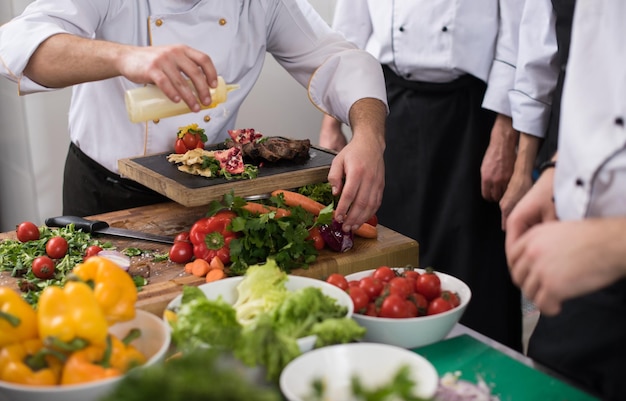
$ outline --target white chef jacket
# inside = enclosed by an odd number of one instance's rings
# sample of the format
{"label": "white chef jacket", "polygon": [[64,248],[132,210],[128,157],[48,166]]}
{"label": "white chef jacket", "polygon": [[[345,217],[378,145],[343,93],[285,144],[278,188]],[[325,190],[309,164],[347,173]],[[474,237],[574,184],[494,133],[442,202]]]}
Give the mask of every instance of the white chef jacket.
{"label": "white chef jacket", "polygon": [[550,119],[552,102],[559,72],[559,61],[557,55],[557,44],[555,28],[555,15],[551,0],[534,0],[525,2],[522,19],[520,23],[519,42],[519,50],[516,68],[514,88],[509,92],[514,129],[541,138],[545,137]]}
{"label": "white chef jacket", "polygon": [[626,40],[626,3],[622,0],[578,0],[575,9],[567,74],[565,78],[562,102],[558,162],[555,174],[555,199],[559,219],[579,219],[587,217],[626,216]]}
{"label": "white chef jacket", "polygon": [[141,86],[121,77],[74,85],[69,115],[70,138],[86,154],[113,172],[118,172],[117,160],[173,150],[174,139],[179,127],[195,123],[205,130],[209,143],[217,143],[227,138],[227,129],[233,129],[239,107],[251,90],[261,72],[266,52],[270,52],[276,59],[299,83],[308,88],[309,97],[316,107],[347,123],[350,106],[359,99],[367,97],[381,99],[386,105],[386,93],[380,64],[369,54],[357,48],[332,31],[306,0],[38,0],[27,7],[23,14],[0,28],[0,74],[17,82],[20,94],[49,90],[24,77],[23,71],[30,57],[42,41],[57,33],[70,33],[84,37],[142,46],[184,43],[208,54],[226,83],[239,83],[240,89],[229,93],[227,102],[217,108],[153,122],[133,124],[129,121],[124,102],[124,91]]}
{"label": "white chef jacket", "polygon": [[338,0],[332,26],[344,34],[346,38],[372,54],[383,64],[387,65],[398,75],[408,80],[431,82],[449,82],[464,74],[471,74],[489,84],[483,107],[511,116],[507,92],[513,87],[517,49],[517,37],[524,0],[437,0],[427,1],[405,0],[384,1],[376,0]]}

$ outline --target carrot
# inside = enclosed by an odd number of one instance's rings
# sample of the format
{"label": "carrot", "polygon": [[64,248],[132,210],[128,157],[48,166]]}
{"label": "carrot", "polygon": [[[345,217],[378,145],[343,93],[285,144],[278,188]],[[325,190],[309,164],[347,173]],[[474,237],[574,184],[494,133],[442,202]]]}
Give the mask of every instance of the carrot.
{"label": "carrot", "polygon": [[367,223],[363,223],[360,227],[353,231],[354,235],[364,238],[365,238],[373,239],[378,237],[377,227],[374,226]]}
{"label": "carrot", "polygon": [[221,269],[215,268],[216,269],[211,269],[206,275],[206,282],[211,282],[219,280],[225,277],[226,277],[226,275],[225,271]]}
{"label": "carrot", "polygon": [[290,211],[282,208],[274,207],[276,206],[264,205],[259,203],[253,202],[248,202],[243,207],[243,209],[247,210],[251,213],[256,214],[260,214],[267,213],[273,211],[276,213],[276,218],[286,217],[290,215]]}
{"label": "carrot", "polygon": [[193,262],[192,270],[192,274],[195,276],[199,277],[203,277],[209,272],[210,268],[210,263],[203,259],[197,259]]}
{"label": "carrot", "polygon": [[300,206],[304,209],[316,216],[325,208],[325,205],[299,193],[287,190],[280,189],[272,192],[271,195],[274,196],[278,196],[279,194],[283,194],[285,204],[292,207]]}
{"label": "carrot", "polygon": [[215,269],[224,270],[225,268],[225,267],[222,261],[219,257],[217,257],[217,256],[213,258],[209,264],[210,264],[210,268],[211,270]]}
{"label": "carrot", "polygon": [[192,262],[188,262],[187,264],[186,262],[184,269],[185,273],[190,274],[192,274],[192,271],[194,263]]}

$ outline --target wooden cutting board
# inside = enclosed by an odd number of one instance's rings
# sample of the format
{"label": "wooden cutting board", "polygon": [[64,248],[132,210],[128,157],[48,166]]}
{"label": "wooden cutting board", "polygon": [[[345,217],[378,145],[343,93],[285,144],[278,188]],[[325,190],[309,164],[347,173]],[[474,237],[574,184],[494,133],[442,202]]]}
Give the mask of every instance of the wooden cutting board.
{"label": "wooden cutting board", "polygon": [[[258,176],[254,179],[238,180],[227,180],[223,178],[209,178],[193,175],[179,171],[175,164],[166,160],[170,152],[142,157],[118,160],[118,166],[121,175],[144,185],[182,205],[190,207],[206,205],[212,201],[220,199],[223,194],[233,191],[235,195],[243,197],[271,192],[278,188],[294,188],[309,184],[323,182],[327,180],[328,173],[335,153],[319,147],[311,146],[309,159],[301,164],[290,161],[282,161],[275,163],[265,163],[259,170]],[[221,145],[208,145],[205,149],[210,150],[219,149]]]}
{"label": "wooden cutting board", "polygon": [[[349,252],[339,253],[323,249],[315,264],[306,269],[295,270],[292,274],[322,279],[335,272],[346,275],[355,272],[375,268],[382,265],[397,266],[412,265],[418,267],[419,246],[417,242],[392,230],[379,225],[379,237],[375,239],[355,238],[355,245]],[[175,235],[183,231],[188,231],[194,222],[205,215],[206,207],[185,207],[179,204],[171,202],[162,204],[118,211],[89,217],[108,222],[110,226],[164,235]],[[183,285],[201,285],[205,280],[185,273],[182,265],[167,261],[155,262],[151,256],[138,256],[132,258],[131,273],[142,275],[148,279],[149,284],[140,291],[137,306],[160,316],[169,302],[182,291]],[[119,250],[126,248],[136,248],[153,253],[167,253],[170,247],[166,244],[126,239],[102,235],[101,240],[111,241]],[[15,278],[10,277],[10,272],[0,272],[0,285],[8,285],[17,289],[17,282]],[[15,232],[0,233],[0,240],[7,238],[15,238]]]}

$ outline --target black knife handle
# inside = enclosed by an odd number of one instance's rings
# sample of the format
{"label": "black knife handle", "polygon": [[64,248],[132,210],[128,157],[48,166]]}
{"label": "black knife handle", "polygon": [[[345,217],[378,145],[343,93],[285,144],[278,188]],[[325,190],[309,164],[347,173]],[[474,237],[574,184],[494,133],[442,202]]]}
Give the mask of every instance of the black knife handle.
{"label": "black knife handle", "polygon": [[95,220],[90,220],[86,219],[76,216],[58,216],[47,218],[45,221],[46,226],[51,227],[64,227],[70,224],[74,224],[75,228],[91,234],[98,231],[109,227],[109,224],[103,221]]}

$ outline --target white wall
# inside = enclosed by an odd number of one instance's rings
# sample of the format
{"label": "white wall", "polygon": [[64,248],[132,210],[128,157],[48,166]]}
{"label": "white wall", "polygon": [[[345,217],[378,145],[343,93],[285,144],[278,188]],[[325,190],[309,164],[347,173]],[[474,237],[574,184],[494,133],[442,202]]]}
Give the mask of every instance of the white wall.
{"label": "white wall", "polygon": [[[62,210],[62,187],[63,167],[69,139],[67,132],[67,116],[70,94],[69,89],[43,94],[33,94],[22,97],[17,96],[16,86],[11,82],[0,78],[0,232],[9,231],[26,219],[42,225],[46,217],[60,214]],[[269,55],[264,70],[257,85],[240,111],[237,126],[243,128],[255,128],[267,135],[282,135],[299,138],[308,138],[317,143],[321,118],[320,112],[309,102],[305,89],[295,82]],[[0,0],[0,25],[20,13],[32,0]],[[335,0],[309,0],[312,4],[329,23],[331,19]]]}

